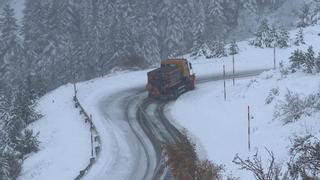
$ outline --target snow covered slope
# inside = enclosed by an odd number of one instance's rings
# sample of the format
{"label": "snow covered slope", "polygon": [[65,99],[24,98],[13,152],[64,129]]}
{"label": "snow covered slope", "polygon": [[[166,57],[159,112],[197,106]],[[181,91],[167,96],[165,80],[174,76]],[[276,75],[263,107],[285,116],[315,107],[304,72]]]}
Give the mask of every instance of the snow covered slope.
{"label": "snow covered slope", "polygon": [[24,161],[21,177],[17,179],[24,180],[51,180],[62,179],[60,180],[74,179],[79,172],[79,170],[84,168],[88,163],[91,154],[90,143],[90,135],[89,126],[85,125],[83,117],[79,115],[79,111],[74,108],[74,104],[72,99],[73,95],[73,86],[69,84],[70,85],[63,86],[41,98],[37,109],[45,116],[30,126],[36,132],[40,132],[39,136],[40,146],[40,151],[32,155]]}
{"label": "snow covered slope", "polygon": [[[294,135],[303,135],[310,133],[320,138],[320,122],[316,120],[320,118],[320,113],[317,113],[310,117],[303,117],[300,121],[287,125],[283,125],[283,122],[273,117],[275,106],[279,101],[283,99],[288,90],[295,92],[304,97],[319,90],[320,80],[320,75],[309,75],[302,73],[289,74],[286,78],[282,77],[279,70],[272,70],[254,78],[248,78],[237,80],[234,87],[231,80],[227,80],[227,101],[224,101],[223,90],[223,82],[211,82],[198,85],[196,90],[186,94],[170,105],[169,110],[169,114],[179,126],[186,128],[195,139],[199,147],[199,153],[213,161],[213,162],[226,165],[226,174],[232,174],[237,177],[247,180],[254,179],[250,173],[238,170],[232,161],[237,153],[244,158],[251,156],[258,150],[265,162],[267,159],[265,148],[267,148],[275,153],[277,160],[285,166],[288,159],[288,148],[290,144],[290,139]],[[236,69],[259,68],[273,68],[273,54],[272,49],[262,49],[249,46],[243,41],[240,45],[241,54],[237,56]],[[294,50],[299,48],[304,50],[310,45],[314,46],[315,52],[320,52],[319,36],[318,35],[320,26],[305,28],[305,35],[306,45],[299,47],[293,45],[288,49],[277,50],[277,59],[282,61],[287,65],[289,57]],[[231,62],[230,57],[220,59],[204,60],[200,58],[193,60],[198,63],[195,69],[201,74],[212,73],[216,71],[221,71],[222,64],[226,64],[230,73]],[[247,118],[247,108],[249,105],[251,109],[252,121],[252,127],[251,152],[248,151]],[[275,97],[271,104],[266,104],[266,99],[269,94],[271,89],[279,89],[279,95]],[[296,32],[292,30],[291,37],[294,37]]]}
{"label": "snow covered slope", "polygon": [[[240,176],[247,177],[247,175],[237,171],[231,162],[235,151],[247,155],[244,130],[246,119],[246,106],[251,105],[255,122],[253,122],[254,131],[253,146],[262,147],[257,142],[262,138],[266,139],[266,144],[271,147],[284,143],[284,146],[277,146],[276,152],[286,152],[282,149],[288,144],[284,142],[288,134],[287,130],[283,129],[280,123],[271,121],[272,105],[265,107],[263,103],[267,92],[278,83],[282,84],[281,93],[286,87],[307,86],[311,90],[315,90],[315,86],[309,84],[310,79],[301,76],[288,78],[290,82],[278,82],[279,73],[273,72],[257,77],[257,82],[251,83],[246,79],[237,81],[237,85],[233,88],[228,81],[228,102],[223,102],[222,97],[222,82],[216,82],[198,85],[196,90],[183,95],[178,101],[171,106],[171,114],[180,125],[187,128],[196,138],[208,157],[215,162],[226,164],[228,169]],[[39,109],[45,117],[33,124],[32,128],[36,131],[40,131],[41,148],[39,152],[30,156],[23,164],[23,172],[19,180],[59,179],[64,180],[73,179],[88,162],[90,155],[90,146],[89,131],[82,118],[72,104],[73,88],[71,84],[61,87],[42,98],[39,103]],[[78,84],[79,99],[86,110],[93,115],[93,119],[101,136],[102,144],[102,151],[99,160],[93,167],[86,178],[91,179],[99,178],[99,173],[107,173],[117,161],[126,162],[122,167],[122,171],[112,173],[112,179],[125,179],[127,171],[135,165],[134,159],[125,140],[126,134],[117,132],[122,130],[120,126],[115,128],[114,124],[110,123],[101,110],[101,106],[105,98],[123,90],[135,88],[142,90],[146,82],[146,71],[129,72],[115,73],[111,75]],[[247,45],[247,42],[239,42],[241,54],[236,56],[236,71],[273,68],[273,50],[255,48]],[[192,60],[195,73],[199,76],[214,75],[221,74],[223,63],[227,68],[227,72],[231,73],[231,57],[207,60],[200,57]],[[319,27],[312,27],[305,30],[306,34],[306,42],[315,46],[317,52],[320,48],[317,42],[319,37],[317,36]],[[278,60],[288,61],[289,54],[298,47],[293,46],[277,52]],[[275,137],[264,138],[268,134],[280,136],[279,141],[272,141]],[[296,84],[295,78],[300,78],[305,84]],[[280,153],[281,159],[285,159],[285,153]],[[294,129],[299,126],[295,123],[290,129]],[[277,128],[277,134],[269,131]],[[307,45],[299,48],[306,49]],[[265,79],[270,75],[274,77]],[[119,111],[115,109],[115,114]],[[198,114],[203,115],[198,118]],[[234,113],[231,109],[238,112]]]}
{"label": "snow covered slope", "polygon": [[[39,103],[38,109],[45,117],[36,122],[31,127],[35,132],[40,131],[39,139],[41,142],[39,152],[28,157],[23,165],[23,171],[20,180],[57,180],[67,180],[74,179],[79,173],[88,163],[91,154],[90,143],[90,133],[89,128],[84,122],[84,117],[79,115],[78,110],[74,108],[73,99],[73,85],[68,84],[53,91],[42,98]],[[112,75],[77,84],[79,100],[87,111],[93,115],[93,120],[101,137],[102,145],[102,150],[97,162],[93,167],[85,178],[90,179],[102,179],[106,177],[106,172],[109,172],[108,177],[112,179],[126,179],[129,169],[136,166],[134,160],[138,157],[132,157],[132,153],[126,141],[127,134],[121,132],[125,129],[120,129],[107,119],[101,110],[101,103],[104,103],[105,98],[117,92],[135,87],[144,87],[146,80],[146,71],[140,71],[138,72],[115,73]],[[118,161],[122,168],[111,167]],[[120,125],[124,128],[126,124]]]}

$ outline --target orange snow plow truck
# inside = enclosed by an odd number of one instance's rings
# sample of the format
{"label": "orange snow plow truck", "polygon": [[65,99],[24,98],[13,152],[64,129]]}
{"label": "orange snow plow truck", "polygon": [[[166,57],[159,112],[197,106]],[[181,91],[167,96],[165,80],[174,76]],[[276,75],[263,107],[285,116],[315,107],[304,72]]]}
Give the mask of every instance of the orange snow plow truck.
{"label": "orange snow plow truck", "polygon": [[170,59],[161,61],[161,67],[149,72],[148,73],[148,83],[146,87],[148,91],[149,97],[153,98],[170,99],[175,99],[185,92],[191,90],[195,89],[195,74],[192,73],[192,65],[185,59]]}

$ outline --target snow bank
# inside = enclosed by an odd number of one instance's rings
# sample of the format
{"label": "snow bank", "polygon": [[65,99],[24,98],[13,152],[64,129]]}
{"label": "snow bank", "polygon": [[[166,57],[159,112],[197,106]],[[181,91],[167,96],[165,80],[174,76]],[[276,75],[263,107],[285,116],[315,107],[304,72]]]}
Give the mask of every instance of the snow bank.
{"label": "snow bank", "polygon": [[40,132],[39,138],[40,144],[40,151],[32,155],[24,161],[21,177],[17,178],[21,180],[25,179],[32,180],[54,180],[58,179],[65,180],[74,179],[78,174],[80,169],[83,169],[88,163],[91,154],[90,145],[90,136],[89,127],[84,122],[84,117],[80,115],[78,110],[74,108],[74,104],[72,99],[73,95],[73,86],[69,84],[59,88],[40,99],[37,109],[38,111],[45,116],[30,126],[36,132]]}

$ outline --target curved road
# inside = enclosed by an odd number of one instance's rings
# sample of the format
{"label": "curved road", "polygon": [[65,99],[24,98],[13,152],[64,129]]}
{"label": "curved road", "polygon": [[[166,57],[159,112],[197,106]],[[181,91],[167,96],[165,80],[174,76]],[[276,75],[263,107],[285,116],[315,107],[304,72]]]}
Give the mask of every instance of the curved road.
{"label": "curved road", "polygon": [[[141,180],[160,179],[172,179],[170,172],[165,166],[165,157],[163,153],[162,144],[166,142],[174,142],[179,140],[181,133],[178,129],[171,124],[164,111],[168,102],[164,101],[159,101],[147,98],[147,94],[144,89],[144,87],[136,87],[125,91],[116,93],[106,98],[101,105],[101,110],[104,114],[105,118],[113,123],[117,130],[116,143],[115,161],[111,162],[101,174],[100,180],[107,177],[117,177],[120,179]],[[240,72],[236,74],[236,78],[241,78],[255,76],[268,69],[260,69],[262,70],[246,71]],[[204,83],[212,81],[218,81],[223,79],[223,75],[219,75],[215,76],[211,76],[201,77],[197,79],[197,83]],[[231,79],[233,75],[227,75],[225,79]],[[124,138],[126,141],[122,142]]]}

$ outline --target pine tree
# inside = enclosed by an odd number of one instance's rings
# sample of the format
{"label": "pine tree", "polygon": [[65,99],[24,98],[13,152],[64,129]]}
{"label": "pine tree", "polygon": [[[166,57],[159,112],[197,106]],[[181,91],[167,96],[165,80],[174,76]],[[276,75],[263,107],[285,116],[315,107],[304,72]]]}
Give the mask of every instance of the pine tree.
{"label": "pine tree", "polygon": [[229,50],[229,54],[233,56],[239,53],[239,48],[235,40],[233,40],[230,45]]}
{"label": "pine tree", "polygon": [[314,25],[319,23],[320,19],[320,3],[318,2],[312,13],[312,24]]}
{"label": "pine tree", "polygon": [[248,10],[252,13],[255,14],[257,11],[257,4],[256,0],[242,0],[243,6],[244,8]]}
{"label": "pine tree", "polygon": [[303,52],[300,50],[298,49],[294,51],[290,57],[291,69],[299,69],[301,68],[305,58],[305,56]]}
{"label": "pine tree", "polygon": [[317,59],[316,57],[314,64],[315,64],[315,70],[318,74],[320,71],[320,53],[318,53]]}
{"label": "pine tree", "polygon": [[214,41],[213,43],[214,49],[213,47],[214,51],[214,57],[219,58],[227,56],[227,53],[225,47],[225,43],[223,41],[219,40],[220,41]]}
{"label": "pine tree", "polygon": [[226,35],[227,32],[226,19],[224,12],[224,11],[221,0],[210,0],[209,3],[208,8],[208,12],[206,28],[205,32],[208,37],[209,40],[215,40],[224,39]]}
{"label": "pine tree", "polygon": [[315,53],[312,46],[309,46],[309,47],[306,53],[305,52],[305,56],[304,63],[303,64],[306,72],[309,73],[313,73],[313,72],[315,65]]}
{"label": "pine tree", "polygon": [[21,78],[19,72],[23,71],[21,67],[23,63],[22,58],[23,49],[22,48],[21,41],[18,35],[19,28],[16,21],[17,21],[14,16],[14,10],[8,3],[4,8],[2,13],[0,17],[0,25],[1,30],[0,39],[0,69],[3,74],[3,76],[6,80],[12,82],[9,84],[16,84],[13,82]]}
{"label": "pine tree", "polygon": [[269,27],[268,20],[264,19],[261,23],[259,27],[258,28],[257,32],[255,34],[255,39],[253,43],[256,47],[269,47],[271,46],[270,41],[271,43],[270,36],[271,38],[270,31],[271,31]]}
{"label": "pine tree", "polygon": [[304,4],[301,9],[300,11],[299,20],[297,27],[303,28],[309,25],[310,25],[311,21],[311,17],[310,8],[307,4]]}
{"label": "pine tree", "polygon": [[154,19],[156,15],[152,13],[148,14],[146,19],[145,22],[145,31],[146,31],[144,36],[143,41],[142,47],[144,55],[143,55],[147,62],[149,66],[152,65],[156,65],[160,63],[160,52],[158,40],[159,33]]}
{"label": "pine tree", "polygon": [[286,30],[282,25],[279,29],[278,35],[277,44],[279,48],[285,48],[289,46],[289,34],[288,30]]}
{"label": "pine tree", "polygon": [[193,21],[193,26],[192,24],[193,30],[192,28],[193,38],[193,46],[191,51],[194,52],[194,53],[199,51],[201,47],[204,43],[205,39],[204,38],[205,25],[206,21],[206,17],[203,1],[201,0],[197,3],[194,4],[198,7],[196,7],[196,12]]}
{"label": "pine tree", "polygon": [[278,46],[279,35],[277,27],[274,25],[273,24],[272,28],[271,28],[269,33],[266,35],[269,35],[265,38],[264,43],[266,46],[267,47],[272,47],[274,48]]}
{"label": "pine tree", "polygon": [[180,54],[182,50],[183,46],[184,30],[183,31],[185,17],[183,17],[183,13],[184,9],[181,4],[177,3],[175,2],[177,1],[165,1],[164,7],[161,11],[160,18],[164,18],[166,23],[164,31],[160,31],[160,38],[163,38],[163,43],[161,46],[161,51],[164,52],[168,52],[168,54],[165,54],[164,57],[169,55],[170,54]]}
{"label": "pine tree", "polygon": [[301,27],[296,35],[296,38],[294,44],[297,46],[301,46],[299,45],[305,44],[304,37],[303,27],[302,29]]}
{"label": "pine tree", "polygon": [[12,179],[10,175],[10,170],[11,170],[8,158],[1,152],[1,149],[0,152],[0,179],[6,180],[10,180]]}

